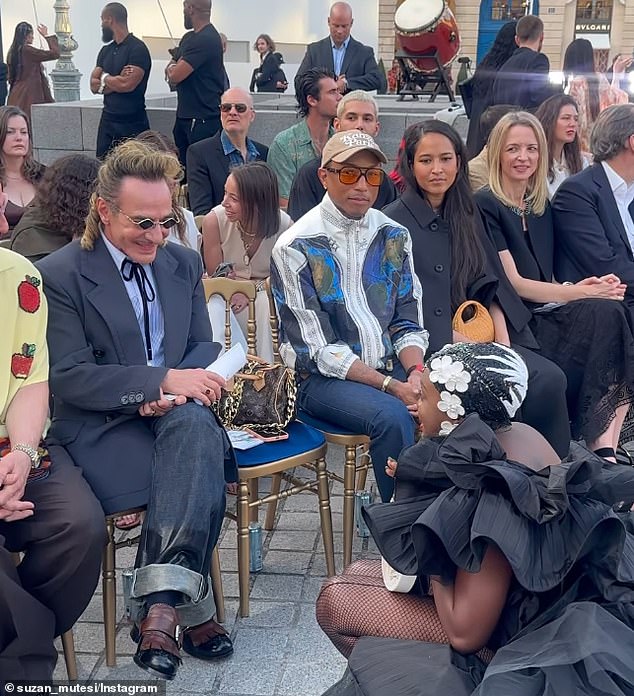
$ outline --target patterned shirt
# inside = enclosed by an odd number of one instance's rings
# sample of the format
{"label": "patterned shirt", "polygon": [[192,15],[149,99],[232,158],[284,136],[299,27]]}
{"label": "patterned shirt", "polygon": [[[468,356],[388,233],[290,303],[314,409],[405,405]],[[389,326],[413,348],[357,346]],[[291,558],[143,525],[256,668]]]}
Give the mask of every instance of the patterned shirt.
{"label": "patterned shirt", "polygon": [[[151,337],[152,359],[147,361],[148,366],[164,366],[164,349],[163,345],[164,335],[164,317],[158,291],[150,263],[142,265],[155,292],[155,300],[148,302],[150,337]],[[128,257],[117,248],[102,233],[102,238],[118,270],[133,308],[140,330],[144,346],[146,345],[144,325],[143,302],[139,288],[134,278],[128,281],[124,279],[122,271],[122,263]]]}
{"label": "patterned shirt", "polygon": [[35,267],[24,257],[7,249],[0,248],[0,297],[2,297],[2,330],[0,330],[0,356],[5,367],[0,372],[0,437],[7,437],[7,431],[5,425],[8,407],[20,388],[29,385],[48,381],[48,353],[46,340],[47,310],[46,299],[42,291],[41,276]]}
{"label": "patterned shirt", "polygon": [[[277,175],[280,198],[289,199],[292,182],[294,177],[302,166],[321,154],[314,149],[311,135],[305,120],[303,119],[296,124],[277,134],[272,143],[267,156],[267,163]],[[335,133],[334,128],[330,127],[328,135],[329,139]]]}
{"label": "patterned shirt", "polygon": [[231,169],[246,163],[260,159],[260,154],[257,148],[249,138],[246,138],[246,144],[247,156],[245,161],[240,150],[232,143],[224,129],[223,129],[220,136],[220,140],[222,145],[224,154],[229,158],[229,168]]}
{"label": "patterned shirt", "polygon": [[281,235],[272,251],[271,282],[281,321],[281,356],[287,365],[301,371],[344,379],[355,360],[360,359],[371,368],[384,369],[388,361],[408,346],[417,346],[424,352],[428,346],[428,332],[422,328],[422,290],[416,275],[412,273],[411,240],[408,231],[377,210],[370,209],[361,220],[351,220],[342,215],[326,194],[322,202]]}

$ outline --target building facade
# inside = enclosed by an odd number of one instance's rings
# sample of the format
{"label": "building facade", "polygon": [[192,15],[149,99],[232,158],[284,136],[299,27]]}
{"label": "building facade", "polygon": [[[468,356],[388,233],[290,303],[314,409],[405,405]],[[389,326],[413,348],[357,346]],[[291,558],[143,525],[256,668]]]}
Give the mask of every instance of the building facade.
{"label": "building facade", "polygon": [[[620,53],[631,53],[634,47],[634,0],[481,0],[452,0],[448,3],[454,9],[461,40],[461,55],[471,57],[474,67],[484,55],[492,43],[499,28],[507,21],[518,18],[525,14],[535,14],[541,17],[545,26],[543,50],[548,56],[553,69],[561,69],[565,49],[574,38],[588,38],[594,46],[597,67],[604,70],[610,65],[614,56]],[[409,0],[379,0],[379,23],[378,48],[385,65],[390,65],[395,51],[394,16],[399,5]]]}

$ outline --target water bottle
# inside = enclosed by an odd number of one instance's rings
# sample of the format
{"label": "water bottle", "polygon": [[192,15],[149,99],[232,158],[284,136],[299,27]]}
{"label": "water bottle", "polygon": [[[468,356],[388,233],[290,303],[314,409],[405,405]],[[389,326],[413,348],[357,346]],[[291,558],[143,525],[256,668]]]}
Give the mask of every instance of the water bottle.
{"label": "water bottle", "polygon": [[249,563],[249,569],[251,573],[257,573],[263,570],[262,540],[262,525],[258,522],[251,522],[249,525],[249,548],[250,552]]}
{"label": "water bottle", "polygon": [[368,505],[373,501],[369,491],[364,490],[355,492],[355,517],[357,533],[357,536],[365,538],[370,536],[370,532],[361,513],[362,508]]}

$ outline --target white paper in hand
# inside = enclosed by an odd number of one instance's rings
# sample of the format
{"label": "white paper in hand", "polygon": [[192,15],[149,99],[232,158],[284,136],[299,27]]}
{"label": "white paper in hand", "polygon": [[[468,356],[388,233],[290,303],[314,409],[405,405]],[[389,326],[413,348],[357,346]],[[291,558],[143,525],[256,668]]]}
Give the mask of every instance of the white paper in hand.
{"label": "white paper in hand", "polygon": [[[242,344],[236,344],[227,351],[207,367],[206,370],[214,373],[222,377],[226,380],[231,379],[244,365],[248,361]],[[201,400],[194,399],[195,403],[202,405]]]}
{"label": "white paper in hand", "polygon": [[236,344],[227,351],[207,367],[206,370],[217,374],[227,380],[231,378],[244,366],[247,361],[246,352],[241,344]]}

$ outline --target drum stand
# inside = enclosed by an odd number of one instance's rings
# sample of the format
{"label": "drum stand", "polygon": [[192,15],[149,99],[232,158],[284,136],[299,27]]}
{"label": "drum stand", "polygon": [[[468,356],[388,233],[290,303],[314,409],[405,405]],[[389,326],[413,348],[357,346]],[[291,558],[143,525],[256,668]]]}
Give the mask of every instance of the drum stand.
{"label": "drum stand", "polygon": [[[412,54],[402,51],[398,51],[395,56],[401,68],[402,84],[398,91],[398,101],[403,101],[406,96],[411,96],[416,100],[424,94],[429,94],[429,103],[434,102],[438,94],[446,94],[451,102],[456,101],[448,77],[448,69],[443,68],[436,52],[432,54]],[[425,72],[412,68],[410,61],[422,59],[435,62],[437,67],[429,72]],[[425,92],[425,87],[429,84],[434,85],[433,90]]]}

